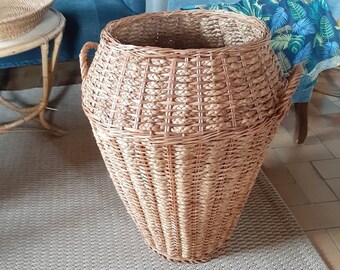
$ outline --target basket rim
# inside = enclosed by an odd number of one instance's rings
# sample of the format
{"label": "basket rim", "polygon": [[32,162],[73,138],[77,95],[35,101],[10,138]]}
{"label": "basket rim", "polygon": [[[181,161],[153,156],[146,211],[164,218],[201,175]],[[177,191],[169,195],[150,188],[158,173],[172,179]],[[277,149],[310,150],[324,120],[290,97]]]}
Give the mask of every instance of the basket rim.
{"label": "basket rim", "polygon": [[[29,0],[32,2],[36,3],[36,9],[32,9],[32,10],[26,13],[18,15],[19,16],[11,16],[2,20],[0,20],[1,25],[2,24],[5,23],[9,23],[20,20],[29,18],[29,17],[33,16],[38,13],[43,11],[50,6],[51,6],[54,1],[55,0]],[[9,0],[2,0],[4,4],[9,3],[6,5],[11,5],[9,4],[13,1]],[[27,1],[23,0],[21,0],[23,4],[27,3]]]}
{"label": "basket rim", "polygon": [[[252,49],[263,46],[267,43],[270,44],[270,32],[268,27],[259,19],[253,16],[220,10],[180,10],[176,11],[166,11],[146,13],[126,17],[111,21],[105,26],[100,35],[101,40],[100,45],[114,47],[123,53],[127,52],[137,54],[141,53],[145,56],[150,55],[151,57],[155,57],[155,55],[166,55],[177,54],[187,56],[188,54],[195,55],[200,55],[230,51],[240,51]],[[122,43],[116,38],[112,36],[111,32],[114,27],[118,28],[121,25],[125,25],[129,23],[141,21],[147,17],[169,16],[181,14],[187,16],[191,14],[200,14],[198,13],[204,14],[203,13],[221,18],[235,18],[242,22],[250,23],[263,31],[263,36],[254,40],[242,44],[212,48],[192,48],[180,49],[168,47],[146,46]]]}

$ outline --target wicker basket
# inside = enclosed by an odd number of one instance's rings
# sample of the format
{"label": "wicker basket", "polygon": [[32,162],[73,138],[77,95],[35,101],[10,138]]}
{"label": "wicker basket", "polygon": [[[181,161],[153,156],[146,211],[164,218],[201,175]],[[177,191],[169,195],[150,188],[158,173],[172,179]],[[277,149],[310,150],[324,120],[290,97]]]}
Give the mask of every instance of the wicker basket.
{"label": "wicker basket", "polygon": [[12,39],[24,34],[28,32],[34,28],[41,21],[43,16],[48,10],[52,4],[53,0],[0,0],[0,40]]}
{"label": "wicker basket", "polygon": [[[153,250],[171,260],[191,262],[199,262],[211,259],[230,237],[235,227],[255,180],[264,157],[264,153],[274,134],[279,123],[289,108],[291,97],[301,76],[301,66],[296,67],[288,80],[283,76],[269,42],[269,31],[259,20],[239,14],[201,10],[151,13],[125,18],[110,22],[102,32],[100,44],[90,43],[85,44],[80,56],[83,80],[82,89],[83,108],[90,121],[98,145],[117,191],[146,242]],[[89,70],[86,63],[86,54],[90,48],[98,49]]]}

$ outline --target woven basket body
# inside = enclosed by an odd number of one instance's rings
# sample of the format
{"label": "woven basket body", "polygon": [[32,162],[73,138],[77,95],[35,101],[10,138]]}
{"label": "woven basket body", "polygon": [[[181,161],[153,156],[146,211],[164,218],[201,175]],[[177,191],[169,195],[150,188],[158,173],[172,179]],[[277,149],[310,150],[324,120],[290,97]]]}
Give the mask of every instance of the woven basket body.
{"label": "woven basket body", "polygon": [[[301,74],[301,67],[297,67],[288,80],[283,77],[269,42],[269,33],[266,27],[256,19],[227,12],[197,11],[176,11],[145,14],[113,21],[102,31],[100,44],[87,43],[81,51],[83,108],[90,121],[97,143],[118,193],[146,242],[150,247],[168,259],[179,261],[197,262],[211,259],[231,236],[253,185],[264,157],[264,153],[274,134],[279,123],[289,108],[291,96],[295,89]],[[86,64],[86,53],[91,48],[96,48],[97,52],[89,69]]]}
{"label": "woven basket body", "polygon": [[12,39],[22,35],[28,32],[38,25],[42,19],[43,16],[48,10],[52,4],[53,0],[29,0],[31,1],[23,0],[0,0],[0,40]]}

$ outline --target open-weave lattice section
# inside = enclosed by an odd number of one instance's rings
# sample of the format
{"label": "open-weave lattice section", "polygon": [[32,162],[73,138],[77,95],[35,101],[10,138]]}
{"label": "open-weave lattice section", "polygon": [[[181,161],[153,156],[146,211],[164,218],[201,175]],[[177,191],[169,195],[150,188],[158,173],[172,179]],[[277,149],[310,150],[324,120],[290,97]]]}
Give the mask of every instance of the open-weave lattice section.
{"label": "open-weave lattice section", "polygon": [[[268,41],[269,33],[265,26],[257,20],[228,13],[198,12],[176,12],[170,15],[162,13],[149,15],[142,15],[111,22],[102,33],[102,40],[91,68],[85,86],[87,95],[84,105],[98,121],[117,128],[134,129],[156,132],[179,133],[190,133],[247,127],[261,122],[274,114],[274,109],[279,103],[279,97],[286,88],[286,82],[281,73],[275,56]],[[176,21],[175,25],[164,23],[165,20]],[[204,49],[192,49],[198,47]]]}

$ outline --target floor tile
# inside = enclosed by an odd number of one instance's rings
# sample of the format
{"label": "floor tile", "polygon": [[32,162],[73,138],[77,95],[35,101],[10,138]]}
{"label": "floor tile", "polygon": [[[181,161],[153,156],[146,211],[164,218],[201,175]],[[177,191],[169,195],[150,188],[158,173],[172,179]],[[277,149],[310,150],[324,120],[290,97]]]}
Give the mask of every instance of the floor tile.
{"label": "floor tile", "polygon": [[335,103],[338,102],[340,102],[340,98],[339,97],[331,96],[327,96],[327,98],[331,101]]}
{"label": "floor tile", "polygon": [[303,144],[306,145],[313,144],[317,144],[322,143],[322,142],[319,137],[315,135],[314,131],[312,129],[308,129],[307,137],[306,138]]}
{"label": "floor tile", "polygon": [[290,184],[295,183],[295,182],[293,178],[286,168],[284,163],[281,162],[276,153],[273,149],[269,148],[266,152],[264,161],[262,165],[262,169],[269,179],[274,186],[286,184]]}
{"label": "floor tile", "polygon": [[[290,139],[287,138],[289,137],[281,137],[283,141],[280,146],[280,142],[277,139],[279,138],[274,138],[276,141],[276,146],[275,144],[271,147],[276,148],[286,146],[295,146],[297,145],[296,140],[297,140],[297,136],[295,127],[286,125],[287,129],[286,132],[290,137]],[[307,136],[303,144],[306,145],[314,144],[318,144],[322,142],[321,141],[318,136],[315,135],[314,131],[310,128],[309,127],[307,134]],[[289,144],[287,143],[285,142],[289,142]]]}
{"label": "floor tile", "polygon": [[327,184],[320,176],[317,172],[309,162],[305,162],[303,163],[287,164],[287,168],[290,173],[293,177],[297,184],[299,185],[309,202],[314,203],[334,201],[338,199],[335,195],[331,189]]}
{"label": "floor tile", "polygon": [[286,119],[285,117],[281,123],[281,126],[283,130],[290,133],[291,134],[293,134],[295,130],[295,117],[286,117]]}
{"label": "floor tile", "polygon": [[340,127],[340,113],[336,113],[338,114],[333,114],[325,116],[325,118],[332,122],[333,123],[333,127],[338,128]]}
{"label": "floor tile", "polygon": [[322,142],[326,142],[333,139],[340,139],[340,135],[337,130],[333,127],[327,127],[325,128],[319,128],[314,130],[315,135],[316,135],[320,138]]}
{"label": "floor tile", "polygon": [[340,227],[337,228],[327,229],[329,230],[327,230],[333,241],[337,247],[340,252]]}
{"label": "floor tile", "polygon": [[327,117],[323,117],[320,115],[310,115],[308,118],[308,124],[310,128],[314,130],[314,129],[328,127],[333,127],[334,123],[335,124],[332,120],[332,118]]}
{"label": "floor tile", "polygon": [[265,157],[263,163],[263,167],[269,168],[271,167],[282,166],[283,164],[279,158],[277,154],[272,148],[268,148],[265,153]]}
{"label": "floor tile", "polygon": [[316,114],[316,116],[320,114],[319,109],[318,111],[317,107],[314,106],[313,103],[310,102],[308,105],[308,114],[309,116],[313,115],[315,116]]}
{"label": "floor tile", "polygon": [[290,146],[295,145],[295,143],[293,137],[286,131],[282,131],[284,132],[277,132],[274,137],[273,140],[270,145],[271,148],[281,147],[286,146]]}
{"label": "floor tile", "polygon": [[323,229],[336,227],[340,227],[340,201],[335,201],[337,202],[333,202],[314,204],[299,206],[294,206],[290,207],[292,212],[298,221],[305,231]]}
{"label": "floor tile", "polygon": [[[331,152],[334,156],[334,157],[339,158],[340,158],[340,139],[333,139],[335,140],[331,140],[324,143],[324,144]],[[339,135],[340,133],[340,128],[338,131]]]}
{"label": "floor tile", "polygon": [[313,165],[323,178],[340,178],[340,159],[328,159],[330,160],[325,160],[313,161],[312,163]]}
{"label": "floor tile", "polygon": [[291,184],[294,184],[295,182],[294,178],[292,176],[284,165],[280,166],[270,167],[262,167],[262,168],[264,172],[267,176],[273,185],[276,186]]}
{"label": "floor tile", "polygon": [[[295,125],[295,117],[293,117],[287,118],[289,117],[285,118],[280,126],[282,128],[277,132],[281,134],[276,134],[271,145],[271,147],[275,148],[285,146],[290,146],[297,145],[296,142],[296,137],[297,137]],[[321,140],[316,136],[311,128],[309,128],[307,133],[307,137],[304,142],[304,145],[314,144],[321,143]],[[317,112],[317,115],[319,115],[319,112]]]}
{"label": "floor tile", "polygon": [[275,151],[278,155],[282,162],[286,163],[299,162],[327,159],[331,159],[334,157],[333,156],[329,150],[322,144],[314,144],[312,145],[299,145],[279,148],[275,148]]}
{"label": "floor tile", "polygon": [[337,248],[332,240],[326,230],[316,230],[318,231],[313,231],[307,232],[307,234],[311,241],[314,245],[320,254],[323,259],[329,267],[332,270],[340,270],[340,254]]}
{"label": "floor tile", "polygon": [[[317,107],[321,115],[325,115],[330,114],[340,113],[340,108],[337,107],[334,103],[334,102],[327,98],[328,97],[324,95],[323,94],[321,98],[317,99],[312,99],[312,101],[311,101],[315,107]],[[320,94],[316,93],[313,95],[322,95]]]}
{"label": "floor tile", "polygon": [[295,113],[294,104],[292,104],[289,109],[286,117],[294,117],[295,115]]}
{"label": "floor tile", "polygon": [[296,184],[285,184],[287,185],[282,185],[276,186],[276,189],[287,205],[290,206],[303,205],[308,204],[308,201],[306,197],[299,186]]}
{"label": "floor tile", "polygon": [[279,125],[277,131],[278,132],[286,132],[286,129],[281,125]]}
{"label": "floor tile", "polygon": [[340,158],[340,132],[334,128],[333,127],[329,127],[327,128],[320,128],[315,130],[314,132],[316,136],[320,138],[320,139],[328,149],[336,158]]}
{"label": "floor tile", "polygon": [[336,178],[334,179],[327,179],[326,181],[327,183],[336,195],[338,198],[339,200],[340,198],[340,178]]}

